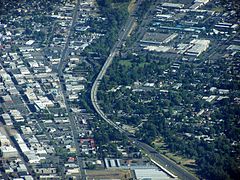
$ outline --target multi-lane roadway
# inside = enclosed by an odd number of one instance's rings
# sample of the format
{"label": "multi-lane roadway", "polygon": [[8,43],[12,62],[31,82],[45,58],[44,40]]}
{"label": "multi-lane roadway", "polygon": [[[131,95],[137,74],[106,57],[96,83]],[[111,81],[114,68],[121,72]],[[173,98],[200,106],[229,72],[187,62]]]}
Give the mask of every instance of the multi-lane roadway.
{"label": "multi-lane roadway", "polygon": [[64,86],[64,82],[63,73],[66,63],[67,65],[68,50],[70,39],[74,31],[74,28],[77,21],[78,15],[78,11],[80,7],[80,0],[76,0],[76,4],[74,9],[72,21],[70,26],[64,48],[62,52],[60,61],[57,68],[57,72],[60,80],[60,87],[62,94],[63,99],[66,106],[66,109],[69,114],[69,118],[71,126],[72,135],[76,149],[77,153],[77,161],[80,168],[80,172],[81,180],[85,180],[86,179],[86,175],[84,170],[83,159],[79,156],[80,154],[80,150],[78,138],[78,131],[76,128],[76,124],[75,120],[76,120],[74,115],[69,112],[71,112],[69,104],[67,100],[67,95],[66,90]]}
{"label": "multi-lane roadway", "polygon": [[[127,21],[123,28],[120,31],[119,35],[118,40],[114,45],[107,59],[102,67],[93,84],[91,91],[91,98],[92,104],[95,110],[99,115],[99,116],[112,126],[117,130],[126,135],[127,135],[130,141],[141,149],[151,158],[158,163],[159,163],[174,174],[173,178],[177,177],[180,179],[184,179],[193,180],[197,179],[197,178],[174,162],[170,160],[164,156],[158,153],[155,149],[148,145],[140,141],[135,138],[131,134],[120,127],[106,116],[104,112],[101,109],[98,103],[97,94],[97,90],[98,92],[99,85],[107,70],[111,63],[112,63],[113,59],[117,52],[119,47],[121,47],[123,40],[126,39],[128,34],[131,30],[133,26],[135,19],[133,16],[130,16]],[[137,4],[135,10],[136,10],[139,4],[139,0]]]}
{"label": "multi-lane roadway", "polygon": [[[143,150],[148,156],[164,166],[173,173],[181,179],[197,179],[197,178],[170,160],[158,153],[155,149],[148,145],[132,137],[132,135],[124,130],[107,117],[101,109],[97,101],[97,91],[100,83],[112,61],[117,52],[119,47],[121,47],[123,40],[127,38],[127,36],[133,27],[135,19],[133,16],[130,16],[124,26],[120,31],[118,38],[118,40],[114,45],[109,55],[93,84],[91,91],[91,99],[93,106],[95,110],[103,119],[117,130],[125,134],[129,137],[130,141]],[[78,0],[75,8],[72,21],[64,48],[62,54],[61,59],[57,70],[61,81],[60,85],[63,96],[66,106],[67,111],[70,112],[70,108],[67,102],[67,95],[64,86],[63,72],[66,61],[69,43],[78,15],[78,11],[80,2],[80,0]],[[74,117],[70,115],[71,127],[74,140],[78,153],[79,151],[79,146],[78,141],[76,135],[77,134],[76,130]],[[81,179],[86,179],[85,172],[83,171],[83,167],[81,159],[77,157],[78,162],[81,169]],[[139,0],[136,5],[136,10],[140,2]]]}

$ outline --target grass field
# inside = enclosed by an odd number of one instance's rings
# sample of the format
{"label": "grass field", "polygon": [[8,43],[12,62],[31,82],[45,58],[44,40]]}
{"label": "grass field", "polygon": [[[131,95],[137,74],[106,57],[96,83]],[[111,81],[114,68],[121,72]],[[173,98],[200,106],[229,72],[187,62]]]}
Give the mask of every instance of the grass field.
{"label": "grass field", "polygon": [[[117,62],[122,65],[127,67],[128,68],[129,68],[134,64],[129,60],[121,60]],[[139,63],[138,66],[140,67],[144,67],[144,65],[150,64],[147,62],[141,62],[143,63]]]}
{"label": "grass field", "polygon": [[218,13],[222,13],[224,10],[224,8],[219,6],[215,7],[211,10],[217,12]]}
{"label": "grass field", "polygon": [[162,154],[166,156],[181,166],[185,168],[189,171],[194,174],[196,174],[196,167],[195,160],[193,159],[189,159],[184,157],[179,154],[175,153],[171,153],[166,147],[168,146],[164,143],[162,138],[158,138],[160,139],[156,139],[153,143],[154,147]]}
{"label": "grass field", "polygon": [[131,61],[127,60],[120,60],[118,63],[122,65],[127,67],[131,67],[132,63]]}

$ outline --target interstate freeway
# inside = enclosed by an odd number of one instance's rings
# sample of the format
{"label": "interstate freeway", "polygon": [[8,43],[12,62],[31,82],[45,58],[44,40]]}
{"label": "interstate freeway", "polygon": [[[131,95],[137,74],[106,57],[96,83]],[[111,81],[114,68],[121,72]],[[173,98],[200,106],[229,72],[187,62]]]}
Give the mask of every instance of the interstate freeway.
{"label": "interstate freeway", "polygon": [[[173,178],[174,178],[178,177],[179,179],[196,180],[197,178],[174,162],[162,155],[153,148],[150,146],[133,137],[133,135],[123,129],[105,115],[105,114],[101,109],[98,103],[97,94],[97,90],[98,92],[99,85],[104,76],[105,75],[108,68],[111,64],[117,52],[119,47],[121,47],[123,40],[126,39],[128,34],[133,26],[135,20],[134,16],[130,15],[127,21],[120,31],[119,34],[117,42],[114,44],[108,57],[101,69],[94,82],[91,91],[91,101],[94,108],[97,114],[104,120],[118,131],[119,131],[127,136],[132,143],[141,149],[152,159],[163,166],[172,173],[174,174]],[[138,7],[141,1],[137,1],[135,12]]]}

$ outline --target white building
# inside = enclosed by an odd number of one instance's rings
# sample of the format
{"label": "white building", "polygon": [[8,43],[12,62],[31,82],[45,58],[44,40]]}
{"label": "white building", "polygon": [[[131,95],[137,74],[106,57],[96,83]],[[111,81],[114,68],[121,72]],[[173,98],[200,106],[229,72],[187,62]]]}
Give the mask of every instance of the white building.
{"label": "white building", "polygon": [[187,55],[194,56],[198,57],[199,56],[205,51],[208,49],[210,42],[210,40],[200,39],[195,39],[190,42],[190,46],[189,49],[184,53]]}
{"label": "white building", "polygon": [[15,147],[14,149],[12,146],[4,146],[0,147],[0,148],[2,152],[3,158],[7,159],[10,158],[18,157],[18,153]]}

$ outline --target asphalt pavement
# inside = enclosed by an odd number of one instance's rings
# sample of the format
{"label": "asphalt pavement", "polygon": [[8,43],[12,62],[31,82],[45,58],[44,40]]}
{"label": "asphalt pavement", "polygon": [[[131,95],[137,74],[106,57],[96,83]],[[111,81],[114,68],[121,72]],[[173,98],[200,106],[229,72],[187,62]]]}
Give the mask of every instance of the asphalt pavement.
{"label": "asphalt pavement", "polygon": [[76,0],[76,3],[73,14],[72,22],[69,28],[68,36],[67,37],[64,48],[62,52],[60,61],[58,65],[57,70],[60,81],[60,86],[64,102],[66,106],[66,109],[70,115],[69,114],[69,118],[71,126],[72,135],[76,149],[77,153],[77,156],[76,156],[78,164],[80,168],[80,170],[81,180],[85,180],[86,179],[86,175],[84,170],[83,159],[79,156],[80,154],[80,149],[78,139],[75,119],[74,115],[71,115],[70,109],[69,105],[67,101],[67,95],[66,90],[64,87],[64,82],[63,73],[66,63],[67,65],[68,49],[71,37],[74,31],[74,27],[77,21],[78,16],[78,12],[80,4],[80,0]]}
{"label": "asphalt pavement", "polygon": [[[122,44],[124,39],[126,39],[128,34],[133,26],[134,20],[135,22],[135,17],[134,17],[130,15],[126,23],[120,31],[118,40],[114,45],[108,57],[93,84],[91,91],[91,100],[94,108],[101,118],[103,119],[109,124],[115,128],[115,129],[128,136],[132,143],[141,149],[150,157],[162,165],[168,170],[178,177],[180,179],[194,180],[197,179],[197,178],[174,162],[162,155],[153,148],[150,146],[140,141],[135,138],[132,137],[135,135],[132,135],[128,132],[124,130],[107,117],[101,109],[97,101],[97,93],[99,85],[109,66],[111,65],[112,61],[118,50],[118,47],[121,47],[121,43]],[[138,2],[136,8],[137,9],[139,5],[139,3]]]}

